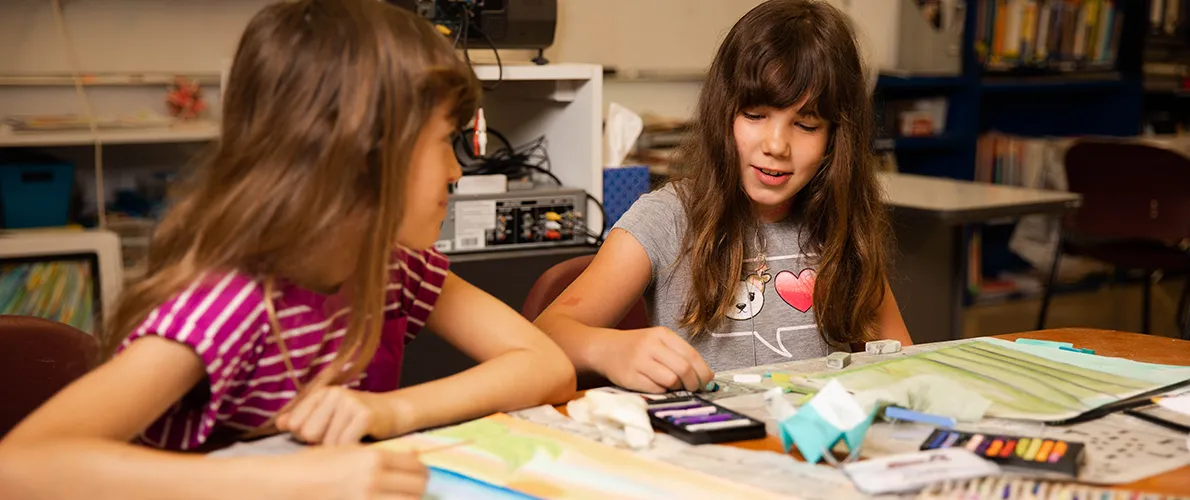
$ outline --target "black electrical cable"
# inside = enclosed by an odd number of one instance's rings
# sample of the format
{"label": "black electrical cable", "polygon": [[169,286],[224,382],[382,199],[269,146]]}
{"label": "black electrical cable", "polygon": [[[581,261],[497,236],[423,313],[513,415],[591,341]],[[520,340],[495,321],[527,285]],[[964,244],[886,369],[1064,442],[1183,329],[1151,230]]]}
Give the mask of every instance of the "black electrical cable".
{"label": "black electrical cable", "polygon": [[603,235],[607,230],[608,219],[606,211],[602,203],[590,194],[586,192],[586,197],[589,201],[594,202],[601,212],[602,229],[597,238],[598,244],[602,244],[603,240]]}
{"label": "black electrical cable", "polygon": [[471,19],[474,15],[473,5],[464,5],[459,9],[459,13],[461,28],[459,37],[455,41],[455,46],[457,49],[461,40],[464,59],[469,68],[474,72],[474,68],[469,53],[469,38],[470,30],[473,29],[483,37],[495,55],[498,72],[497,80],[490,86],[485,84],[481,87],[487,91],[494,91],[499,87],[503,79],[503,66],[499,51],[494,42],[488,34],[477,26],[471,26]]}
{"label": "black electrical cable", "polygon": [[483,89],[487,91],[494,91],[499,87],[503,79],[503,66],[499,51],[493,41],[487,33],[480,28],[476,27],[475,29],[487,42],[492,51],[495,56],[496,62],[498,69],[498,76],[496,81],[491,86],[483,85]]}

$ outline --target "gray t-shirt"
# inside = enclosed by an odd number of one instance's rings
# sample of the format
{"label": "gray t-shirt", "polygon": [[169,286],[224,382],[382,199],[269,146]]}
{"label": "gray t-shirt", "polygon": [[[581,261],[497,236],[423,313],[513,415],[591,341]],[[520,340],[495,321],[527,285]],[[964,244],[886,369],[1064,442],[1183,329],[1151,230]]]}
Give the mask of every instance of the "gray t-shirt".
{"label": "gray t-shirt", "polygon": [[688,331],[678,328],[691,284],[690,263],[685,258],[675,267],[687,224],[684,209],[672,183],[639,199],[614,225],[636,238],[648,254],[652,269],[652,279],[646,294],[653,324],[670,328],[697,349],[714,371],[718,371],[825,356],[833,351],[820,335],[814,318],[811,299],[816,274],[812,258],[801,251],[798,226],[795,222],[781,222],[762,225],[767,248],[763,263],[757,254],[746,255],[740,283],[706,283],[698,286],[735,286],[735,304],[731,311],[711,332],[692,339]]}

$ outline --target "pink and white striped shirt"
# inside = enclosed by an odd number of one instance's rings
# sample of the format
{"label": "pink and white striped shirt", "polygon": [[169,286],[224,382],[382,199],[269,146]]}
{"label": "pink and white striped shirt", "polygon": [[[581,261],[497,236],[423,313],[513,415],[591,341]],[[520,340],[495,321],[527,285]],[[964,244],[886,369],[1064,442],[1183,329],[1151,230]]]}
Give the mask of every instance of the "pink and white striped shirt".
{"label": "pink and white striped shirt", "polygon": [[[153,310],[144,321],[121,345],[121,350],[144,336],[155,335],[188,345],[203,359],[209,383],[199,385],[141,433],[137,441],[152,447],[175,450],[191,450],[205,443],[218,427],[244,432],[261,426],[298,394],[271,329],[265,307],[262,279],[239,272],[210,274]],[[383,336],[379,349],[356,388],[376,393],[397,389],[405,344],[421,330],[433,309],[447,275],[448,259],[436,250],[413,251],[398,248],[389,267],[390,279],[387,290]],[[337,297],[315,293],[280,281],[272,295],[282,333],[297,379],[307,382],[335,358],[350,315]]]}

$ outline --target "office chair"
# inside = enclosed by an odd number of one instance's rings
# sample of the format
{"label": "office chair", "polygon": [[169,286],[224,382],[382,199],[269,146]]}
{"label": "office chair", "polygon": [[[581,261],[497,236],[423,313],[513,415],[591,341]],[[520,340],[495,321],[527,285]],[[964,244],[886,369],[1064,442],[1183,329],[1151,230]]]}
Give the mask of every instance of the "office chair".
{"label": "office chair", "polygon": [[98,360],[99,344],[95,337],[68,325],[37,317],[0,315],[0,401],[0,439],[29,414],[64,387],[90,370]]}
{"label": "office chair", "polygon": [[[1152,279],[1157,271],[1167,274],[1190,272],[1190,254],[1180,245],[1190,237],[1190,158],[1168,149],[1141,143],[1102,139],[1083,139],[1073,144],[1065,155],[1065,169],[1070,191],[1083,195],[1080,208],[1063,219],[1061,235],[1042,301],[1036,329],[1044,329],[1049,304],[1052,298],[1061,256],[1065,254],[1090,257],[1122,270],[1141,270],[1146,277],[1142,290],[1142,333],[1149,333]],[[1180,297],[1176,319],[1184,338],[1190,336],[1190,328],[1187,324],[1187,294],[1190,284],[1190,278]]]}

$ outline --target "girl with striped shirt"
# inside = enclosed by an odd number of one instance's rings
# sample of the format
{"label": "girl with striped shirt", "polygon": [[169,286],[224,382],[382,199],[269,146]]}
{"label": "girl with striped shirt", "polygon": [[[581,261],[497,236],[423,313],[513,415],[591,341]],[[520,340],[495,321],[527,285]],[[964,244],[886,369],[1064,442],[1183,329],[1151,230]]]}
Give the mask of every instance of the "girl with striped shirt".
{"label": "girl with striped shirt", "polygon": [[[269,6],[253,17],[240,42],[224,96],[221,140],[210,158],[197,169],[155,234],[150,253],[151,275],[126,291],[107,324],[104,339],[110,359],[51,399],[0,442],[0,498],[421,498],[427,472],[415,457],[358,445],[362,437],[386,438],[501,411],[567,400],[574,392],[574,369],[558,346],[513,310],[450,273],[447,258],[431,248],[445,216],[448,188],[461,174],[452,146],[452,135],[473,115],[478,97],[478,82],[444,37],[418,16],[376,0],[302,0]],[[397,388],[404,345],[424,328],[431,329],[480,362],[475,368],[425,385]],[[286,431],[307,442],[328,445],[290,456],[211,459],[176,452],[208,450],[237,439]]]}

